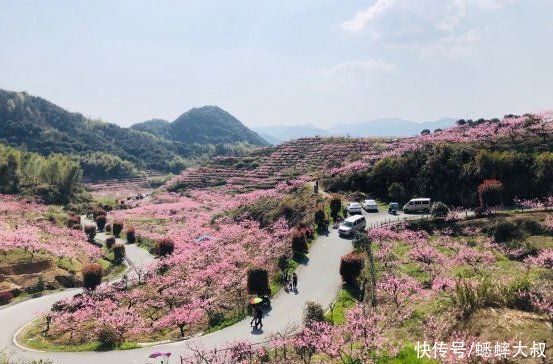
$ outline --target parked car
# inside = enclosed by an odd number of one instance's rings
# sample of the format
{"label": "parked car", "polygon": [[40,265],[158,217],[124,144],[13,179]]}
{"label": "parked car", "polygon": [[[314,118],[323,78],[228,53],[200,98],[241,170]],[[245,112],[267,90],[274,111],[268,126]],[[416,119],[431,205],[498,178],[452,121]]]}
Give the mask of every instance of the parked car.
{"label": "parked car", "polygon": [[378,205],[376,201],[371,199],[367,199],[363,201],[362,206],[366,211],[369,211],[378,212]]}
{"label": "parked car", "polygon": [[404,205],[403,210],[405,213],[416,212],[428,212],[430,211],[431,203],[431,199],[429,198],[414,198],[416,199],[411,199],[408,203]]}
{"label": "parked car", "polygon": [[347,212],[350,214],[362,214],[362,207],[360,203],[356,202],[350,202],[346,207]]}
{"label": "parked car", "polygon": [[390,202],[388,210],[388,213],[395,215],[397,214],[399,208],[399,204],[396,202]]}
{"label": "parked car", "polygon": [[339,236],[351,236],[354,232],[361,231],[366,227],[366,220],[364,216],[360,215],[354,215],[356,216],[351,216],[345,219],[342,223],[338,229]]}

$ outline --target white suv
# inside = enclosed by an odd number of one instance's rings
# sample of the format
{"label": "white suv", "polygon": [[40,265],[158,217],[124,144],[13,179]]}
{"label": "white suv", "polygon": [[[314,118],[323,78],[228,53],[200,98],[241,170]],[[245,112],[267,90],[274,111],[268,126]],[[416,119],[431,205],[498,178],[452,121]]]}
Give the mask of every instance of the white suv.
{"label": "white suv", "polygon": [[371,211],[378,212],[378,205],[376,201],[371,199],[367,199],[362,203],[362,207],[367,211]]}
{"label": "white suv", "polygon": [[356,202],[350,202],[346,207],[347,212],[350,214],[362,214],[362,207],[360,203]]}

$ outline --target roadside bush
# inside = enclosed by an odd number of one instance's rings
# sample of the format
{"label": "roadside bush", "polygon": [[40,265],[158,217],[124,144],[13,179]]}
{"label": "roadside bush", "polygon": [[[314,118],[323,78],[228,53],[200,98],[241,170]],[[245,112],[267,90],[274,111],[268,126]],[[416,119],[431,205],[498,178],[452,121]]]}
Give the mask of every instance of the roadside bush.
{"label": "roadside bush", "polygon": [[496,242],[506,242],[521,237],[521,233],[517,225],[512,222],[504,220],[499,220],[492,228],[492,234]]}
{"label": "roadside bush", "polygon": [[287,255],[280,255],[278,259],[278,266],[281,271],[284,272],[289,269],[290,265],[289,258]]}
{"label": "roadside bush", "polygon": [[259,296],[266,295],[270,295],[270,290],[268,272],[266,269],[258,268],[254,268],[249,270],[248,269],[247,280],[247,288],[249,294],[254,294]]}
{"label": "roadside bush", "polygon": [[120,344],[120,339],[116,332],[112,327],[108,325],[104,325],[98,330],[97,337],[98,341],[103,349],[113,349]]}
{"label": "roadside bush", "polygon": [[85,266],[82,271],[83,281],[83,288],[90,290],[94,290],[97,286],[101,284],[103,272],[102,266],[97,263],[93,263]]}
{"label": "roadside bush", "polygon": [[86,225],[84,229],[84,233],[87,235],[88,239],[89,242],[92,243],[94,242],[94,239],[96,235],[96,226],[92,225]]}
{"label": "roadside bush", "polygon": [[431,221],[427,219],[415,219],[417,220],[412,220],[407,222],[408,229],[418,231],[422,230],[430,234],[434,231],[434,223]]}
{"label": "roadside bush", "polygon": [[437,202],[433,203],[430,212],[432,217],[439,219],[443,219],[444,218],[448,215],[449,211],[449,207],[445,204],[442,202]]}
{"label": "roadside bush", "polygon": [[105,216],[107,215],[106,211],[102,208],[101,207],[97,207],[92,210],[92,215],[93,219],[95,219],[99,216]]}
{"label": "roadside bush", "polygon": [[67,226],[70,228],[76,228],[74,229],[80,228],[81,221],[81,217],[78,215],[70,215],[68,219]]}
{"label": "roadside bush", "polygon": [[330,211],[331,217],[335,220],[336,220],[342,208],[342,203],[341,199],[337,197],[333,197],[330,201]]}
{"label": "roadside bush", "polygon": [[136,241],[136,233],[134,228],[133,227],[129,227],[126,232],[127,243],[132,244],[134,244]]}
{"label": "roadside bush", "polygon": [[501,204],[503,200],[503,190],[504,192],[503,184],[499,180],[493,179],[485,180],[479,185],[477,190],[478,192],[480,207],[493,207]]}
{"label": "roadside bush", "polygon": [[340,266],[340,274],[342,278],[345,283],[351,285],[355,285],[364,267],[364,259],[362,255],[357,253],[352,253],[342,256]]}
{"label": "roadside bush", "polygon": [[[307,239],[309,240],[314,238],[314,233],[313,228],[309,227],[305,227],[301,229]],[[327,223],[328,225],[328,221],[327,219]]]}
{"label": "roadside bush", "polygon": [[105,241],[106,245],[106,246],[108,249],[112,249],[116,241],[115,237],[111,236],[109,237],[107,237]]}
{"label": "roadside bush", "polygon": [[318,231],[327,231],[329,222],[326,216],[326,214],[323,208],[320,208],[315,212],[314,217],[314,221],[317,226]]}
{"label": "roadside bush", "polygon": [[174,250],[174,242],[172,239],[168,238],[163,238],[157,241],[157,247],[158,255],[161,256],[166,256],[172,254]]}
{"label": "roadside bush", "polygon": [[14,297],[12,293],[7,291],[5,292],[1,292],[0,295],[0,305],[4,305],[10,303],[11,301]]}
{"label": "roadside bush", "polygon": [[316,302],[308,301],[305,306],[303,316],[304,325],[307,326],[314,322],[324,322],[324,312],[322,306]]}
{"label": "roadside bush", "polygon": [[307,240],[304,233],[300,231],[296,231],[293,236],[292,239],[292,249],[295,256],[300,256],[308,253],[308,247]]}
{"label": "roadside bush", "polygon": [[123,229],[123,223],[124,222],[117,220],[113,222],[112,227],[112,231],[114,236],[119,238]]}
{"label": "roadside bush", "polygon": [[107,220],[106,215],[100,215],[95,218],[95,221],[97,225],[99,231],[103,231],[105,228]]}
{"label": "roadside bush", "polygon": [[123,261],[125,257],[125,247],[124,245],[120,243],[116,243],[117,244],[114,244],[112,250],[113,248],[114,256],[114,260],[116,264],[121,264]]}

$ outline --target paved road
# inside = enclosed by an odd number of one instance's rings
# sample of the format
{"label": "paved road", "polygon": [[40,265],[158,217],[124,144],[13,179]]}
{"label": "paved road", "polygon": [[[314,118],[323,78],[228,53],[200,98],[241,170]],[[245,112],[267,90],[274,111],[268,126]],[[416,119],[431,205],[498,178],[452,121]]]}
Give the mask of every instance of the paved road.
{"label": "paved road", "polygon": [[[265,315],[263,332],[252,332],[247,318],[232,326],[202,337],[180,342],[159,345],[154,348],[144,348],[122,351],[69,353],[50,353],[26,351],[15,346],[12,340],[18,329],[34,318],[37,314],[48,310],[53,303],[60,299],[71,296],[81,290],[70,290],[21,303],[0,311],[0,348],[5,347],[19,358],[30,359],[50,359],[56,363],[85,363],[89,364],[128,363],[153,363],[146,358],[154,351],[172,352],[175,356],[188,353],[188,345],[197,345],[207,348],[220,347],[231,341],[246,340],[257,342],[267,339],[272,333],[281,332],[291,327],[301,324],[303,308],[307,301],[314,301],[326,308],[333,301],[341,286],[341,278],[339,274],[340,257],[352,250],[351,240],[340,238],[335,230],[331,230],[328,236],[320,236],[311,247],[308,263],[299,267],[297,273],[299,278],[297,294],[280,291],[272,301],[273,309]],[[389,220],[391,216],[385,213],[365,214],[369,225]],[[141,253],[137,252],[136,259],[144,259]],[[128,244],[128,255],[133,254]],[[405,218],[403,214],[398,216],[401,219]]]}

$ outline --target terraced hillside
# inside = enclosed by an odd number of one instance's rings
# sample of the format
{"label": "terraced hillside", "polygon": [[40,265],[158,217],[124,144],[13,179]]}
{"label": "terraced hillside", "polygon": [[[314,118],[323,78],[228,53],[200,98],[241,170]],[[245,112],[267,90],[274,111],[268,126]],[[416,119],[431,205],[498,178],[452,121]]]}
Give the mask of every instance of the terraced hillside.
{"label": "terraced hillside", "polygon": [[276,146],[257,150],[247,157],[222,157],[214,158],[207,164],[201,167],[187,170],[170,183],[171,189],[176,190],[191,188],[201,188],[224,185],[236,190],[267,188],[271,188],[281,182],[290,182],[300,177],[307,178],[317,178],[322,170],[332,172],[352,163],[361,163],[366,165],[378,159],[379,152],[388,148],[388,142],[383,139],[368,139],[336,137],[332,138],[303,138]]}

